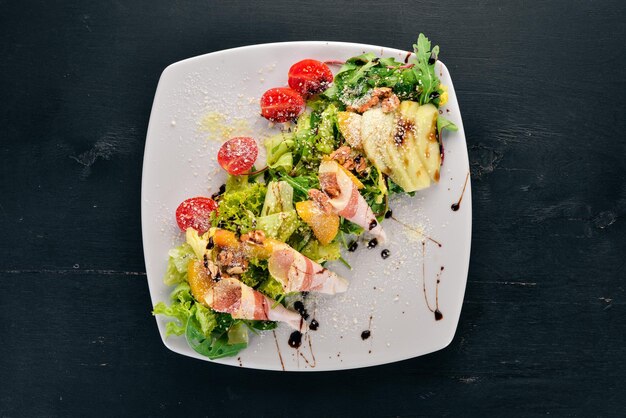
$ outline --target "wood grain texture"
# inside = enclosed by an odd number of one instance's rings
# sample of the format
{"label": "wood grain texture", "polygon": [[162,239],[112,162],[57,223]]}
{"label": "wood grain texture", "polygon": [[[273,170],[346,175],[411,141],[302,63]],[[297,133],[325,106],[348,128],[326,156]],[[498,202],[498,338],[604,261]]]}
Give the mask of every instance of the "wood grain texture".
{"label": "wood grain texture", "polygon": [[[66,1],[61,3],[0,1],[0,126],[0,316],[3,342],[0,346],[0,416],[82,416],[86,415],[329,416],[626,416],[626,290],[626,143],[625,139],[626,83],[626,8],[622,1],[478,2],[347,1],[344,8],[327,0],[304,4],[293,2]],[[438,353],[390,365],[352,371],[315,374],[285,374],[236,369],[192,360],[170,353],[162,346],[152,317],[141,244],[139,196],[143,148],[152,99],[161,71],[170,63],[196,55],[247,44],[310,39],[353,41],[409,49],[421,30],[442,47],[442,59],[451,71],[462,111],[472,166],[474,223],[470,275],[459,329],[451,346]]]}

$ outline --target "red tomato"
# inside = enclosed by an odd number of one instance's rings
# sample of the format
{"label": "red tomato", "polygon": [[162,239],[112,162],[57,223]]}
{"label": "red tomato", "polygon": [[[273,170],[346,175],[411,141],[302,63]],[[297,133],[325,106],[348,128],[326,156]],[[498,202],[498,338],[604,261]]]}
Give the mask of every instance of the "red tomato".
{"label": "red tomato", "polygon": [[203,234],[210,228],[209,216],[211,212],[217,209],[218,205],[213,199],[205,197],[195,197],[183,201],[178,207],[176,211],[176,220],[180,229],[184,231],[190,227]]}
{"label": "red tomato", "polygon": [[310,59],[306,59],[294,64],[290,69],[288,83],[290,87],[305,96],[321,93],[328,88],[333,79],[333,75],[329,67],[322,62]]}
{"label": "red tomato", "polygon": [[295,119],[304,109],[305,105],[304,100],[298,92],[289,88],[272,88],[264,93],[261,99],[261,115],[267,119],[274,122],[286,122]]}
{"label": "red tomato", "polygon": [[217,159],[219,164],[231,175],[239,175],[245,173],[251,169],[255,162],[258,155],[258,149],[255,139],[248,137],[236,137],[229,140],[222,145],[218,153]]}

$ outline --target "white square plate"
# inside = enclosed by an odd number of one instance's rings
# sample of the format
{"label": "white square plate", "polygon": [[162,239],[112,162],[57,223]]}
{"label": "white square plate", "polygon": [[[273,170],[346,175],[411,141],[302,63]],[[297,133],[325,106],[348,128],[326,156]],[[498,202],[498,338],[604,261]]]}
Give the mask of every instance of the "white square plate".
{"label": "white square plate", "polygon": [[[392,218],[383,221],[390,243],[370,250],[364,241],[354,253],[345,252],[344,257],[353,267],[352,271],[335,262],[329,267],[350,280],[350,287],[346,293],[332,297],[308,297],[306,307],[320,324],[318,331],[311,331],[298,351],[287,345],[290,330],[282,324],[276,331],[251,336],[249,347],[237,357],[215,360],[220,363],[259,369],[286,370],[335,370],[377,365],[419,356],[444,348],[452,341],[460,315],[468,272],[471,236],[471,192],[467,149],[458,103],[448,69],[439,61],[436,67],[442,82],[449,87],[449,101],[440,112],[459,126],[458,132],[444,132],[445,157],[439,184],[415,195],[391,199],[393,217],[412,228],[408,228]],[[290,42],[251,46],[221,51],[181,61],[166,68],[158,84],[149,125],[145,149],[142,184],[142,228],[147,277],[153,304],[163,301],[168,303],[171,290],[162,281],[167,261],[167,251],[185,240],[174,221],[174,210],[186,198],[215,193],[224,182],[225,174],[216,163],[216,154],[223,139],[241,135],[252,136],[260,141],[275,132],[260,115],[258,99],[268,88],[286,85],[288,68],[300,59],[341,60],[367,52],[404,61],[408,52],[376,46],[335,42]],[[183,337],[165,337],[166,318],[156,317],[163,343],[176,353],[207,360],[190,348]],[[451,210],[451,205],[459,200],[465,185],[464,197],[458,211]],[[436,320],[433,312],[438,300],[443,319]],[[392,256],[383,260],[380,254],[385,247]],[[361,339],[364,330],[370,330],[370,338]]]}

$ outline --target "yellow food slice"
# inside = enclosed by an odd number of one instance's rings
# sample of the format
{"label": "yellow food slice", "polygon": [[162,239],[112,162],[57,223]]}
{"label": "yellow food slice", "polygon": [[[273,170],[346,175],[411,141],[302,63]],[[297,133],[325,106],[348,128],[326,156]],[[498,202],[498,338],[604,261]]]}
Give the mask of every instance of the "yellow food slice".
{"label": "yellow food slice", "polygon": [[437,108],[433,105],[429,103],[421,106],[417,110],[415,116],[415,122],[417,130],[416,138],[418,151],[418,154],[431,179],[435,182],[439,182],[440,174],[441,158],[440,147],[436,135],[436,127],[438,112]]}
{"label": "yellow food slice", "polygon": [[339,131],[343,136],[351,147],[356,149],[361,148],[362,139],[361,136],[361,117],[359,114],[351,112],[338,112],[337,116],[338,120],[338,125]]}
{"label": "yellow food slice", "polygon": [[339,228],[339,217],[335,214],[328,214],[322,211],[315,202],[309,200],[296,203],[296,210],[301,219],[310,226],[315,236],[322,245],[327,245],[334,239],[338,232]]}
{"label": "yellow food slice", "polygon": [[188,265],[187,275],[192,294],[196,300],[204,304],[205,297],[212,284],[207,271],[199,260],[191,260]]}
{"label": "yellow food slice", "polygon": [[222,229],[217,229],[213,236],[213,240],[215,244],[219,247],[225,248],[226,247],[231,248],[235,248],[239,246],[239,241],[234,233],[230,231]]}

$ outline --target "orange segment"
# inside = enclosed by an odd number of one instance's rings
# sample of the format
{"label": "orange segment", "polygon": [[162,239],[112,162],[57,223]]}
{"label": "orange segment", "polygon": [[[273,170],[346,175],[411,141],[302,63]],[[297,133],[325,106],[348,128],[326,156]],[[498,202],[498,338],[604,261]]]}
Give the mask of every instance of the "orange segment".
{"label": "orange segment", "polygon": [[244,244],[245,252],[249,258],[254,258],[262,260],[267,259],[270,257],[273,251],[272,239],[267,238],[261,245],[251,242],[247,242]]}
{"label": "orange segment", "polygon": [[206,294],[211,286],[211,282],[208,276],[208,273],[202,264],[197,260],[191,260],[188,265],[188,272],[187,270],[188,280],[192,294],[197,301],[204,304],[204,299]]}
{"label": "orange segment", "polygon": [[297,202],[296,205],[296,210],[301,219],[309,225],[313,231],[315,237],[319,240],[322,245],[327,245],[334,239],[338,232],[339,226],[339,217],[335,214],[327,214],[322,211],[315,202],[308,200],[307,201]]}
{"label": "orange segment", "polygon": [[364,186],[362,182],[351,172],[341,165],[339,164],[337,165],[345,172],[355,185],[356,185],[357,189],[361,189],[365,187]]}
{"label": "orange segment", "polygon": [[327,155],[322,156],[322,161],[331,161],[335,163],[352,181],[356,186],[358,190],[364,188],[364,186],[362,182],[351,172],[344,167],[336,161],[332,159]]}
{"label": "orange segment", "polygon": [[221,229],[217,229],[213,236],[213,240],[216,246],[224,248],[225,247],[234,248],[239,246],[239,242],[236,236],[233,232]]}

